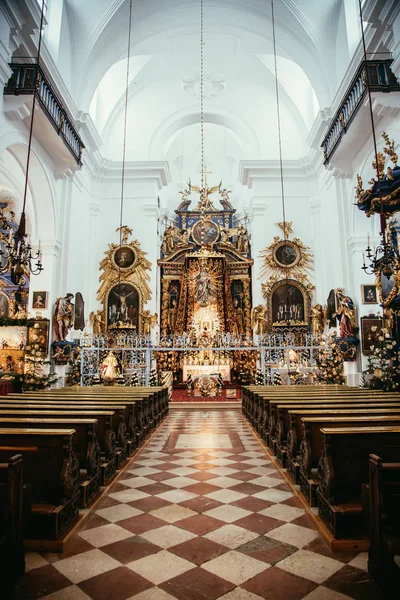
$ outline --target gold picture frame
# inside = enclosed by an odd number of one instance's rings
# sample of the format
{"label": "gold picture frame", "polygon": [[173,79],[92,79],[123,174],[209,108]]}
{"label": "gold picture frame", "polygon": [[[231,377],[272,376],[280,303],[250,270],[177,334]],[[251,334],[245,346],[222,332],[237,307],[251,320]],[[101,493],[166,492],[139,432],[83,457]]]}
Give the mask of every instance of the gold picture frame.
{"label": "gold picture frame", "polygon": [[297,266],[301,259],[301,251],[299,247],[294,243],[288,240],[282,240],[275,245],[273,249],[273,259],[276,265],[281,268],[293,268]]}

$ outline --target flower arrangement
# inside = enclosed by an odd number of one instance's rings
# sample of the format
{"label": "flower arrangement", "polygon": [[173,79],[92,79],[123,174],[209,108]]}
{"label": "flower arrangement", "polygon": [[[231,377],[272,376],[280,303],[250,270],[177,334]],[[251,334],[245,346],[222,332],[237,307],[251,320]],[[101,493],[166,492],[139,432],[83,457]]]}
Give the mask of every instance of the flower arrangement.
{"label": "flower arrangement", "polygon": [[[386,391],[394,391],[399,389],[400,385],[399,362],[399,352],[396,341],[392,338],[388,328],[382,328],[376,340],[376,344],[370,348],[374,353],[368,357],[367,369],[363,373],[363,383],[364,387]],[[377,327],[371,327],[372,332],[376,331]]]}
{"label": "flower arrangement", "polygon": [[318,369],[318,378],[319,382],[329,384],[344,384],[343,367],[343,355],[338,344],[334,340],[334,336],[324,336],[320,343],[322,347],[316,356],[316,362]]}

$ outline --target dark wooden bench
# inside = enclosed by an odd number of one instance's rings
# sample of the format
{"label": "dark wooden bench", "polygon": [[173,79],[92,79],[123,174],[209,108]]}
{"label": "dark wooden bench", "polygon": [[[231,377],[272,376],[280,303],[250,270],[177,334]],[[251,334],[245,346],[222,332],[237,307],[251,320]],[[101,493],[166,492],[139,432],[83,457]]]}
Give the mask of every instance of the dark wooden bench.
{"label": "dark wooden bench", "polygon": [[[112,424],[116,437],[117,449],[116,447],[117,469],[121,468],[126,461],[128,456],[127,437],[127,407],[122,405],[116,405],[108,403],[104,404],[100,403],[97,409],[95,405],[90,405],[91,410],[104,410],[113,412],[112,419]],[[20,403],[0,403],[0,411],[7,409],[11,409],[14,407],[23,408],[40,411],[53,409],[54,413],[61,411],[74,411],[76,418],[82,412],[89,408],[88,403],[80,404],[76,404],[73,402],[59,402],[50,400],[46,402],[35,401]]]}
{"label": "dark wooden bench", "polygon": [[96,434],[97,419],[84,419],[69,417],[65,418],[48,418],[44,417],[40,418],[24,417],[5,417],[0,414],[0,427],[15,428],[28,428],[75,429],[75,434],[73,440],[73,449],[80,465],[80,478],[81,508],[84,508],[97,497],[100,492],[101,480],[101,451]]}
{"label": "dark wooden bench", "polygon": [[30,397],[24,395],[14,396],[10,399],[0,398],[0,407],[4,407],[11,404],[24,404],[28,407],[35,406],[44,406],[48,407],[53,406],[71,407],[74,409],[99,408],[103,408],[107,410],[111,407],[115,407],[116,411],[123,411],[123,418],[118,418],[118,425],[117,422],[117,416],[114,425],[117,425],[117,442],[122,448],[131,440],[128,450],[131,453],[136,447],[136,426],[135,401],[109,400],[96,400],[80,398],[66,397],[62,395],[53,395],[49,394],[43,395],[38,394]]}
{"label": "dark wooden bench", "polygon": [[398,414],[400,407],[400,402],[391,402],[389,398],[388,402],[364,402],[312,403],[282,404],[276,405],[275,409],[277,414],[276,437],[276,454],[280,463],[287,468],[296,483],[298,482],[298,465],[297,460],[303,433],[302,417],[321,414],[336,414],[339,412],[352,414],[353,410],[361,414],[368,414],[371,410],[375,414],[390,414],[392,410],[394,414]]}
{"label": "dark wooden bench", "polygon": [[31,493],[31,514],[24,514],[23,534],[25,538],[37,540],[55,540],[59,538],[77,521],[79,514],[80,495],[79,488],[79,462],[73,451],[73,441],[74,429],[34,429],[0,428],[0,461],[4,462],[17,453],[22,454],[24,466],[23,473],[25,487],[29,486]]}
{"label": "dark wooden bench", "polygon": [[23,468],[23,458],[21,454],[12,455],[6,462],[0,462],[0,591],[1,597],[6,597],[11,589],[24,573],[25,569],[25,560],[22,530],[22,514]]}
{"label": "dark wooden bench", "polygon": [[400,427],[375,427],[365,428],[354,427],[350,428],[322,428],[323,440],[323,450],[318,467],[318,483],[317,494],[319,515],[335,538],[358,538],[367,537],[367,524],[362,505],[362,486],[369,481],[369,455],[373,453],[381,457],[385,461],[400,461]]}
{"label": "dark wooden bench", "polygon": [[368,496],[369,530],[370,544],[368,562],[368,570],[370,575],[380,583],[389,598],[395,589],[399,589],[400,579],[400,462],[384,462],[381,457],[371,454],[369,458],[369,475]]}
{"label": "dark wooden bench", "polygon": [[11,408],[6,409],[0,408],[0,416],[4,418],[24,418],[31,419],[38,418],[49,418],[62,421],[67,419],[86,418],[97,420],[96,434],[97,440],[100,446],[101,454],[101,463],[100,467],[101,479],[101,485],[106,485],[115,475],[117,468],[116,443],[116,436],[112,425],[112,421],[114,414],[113,410],[103,411],[102,409],[84,410],[77,412],[73,410],[68,410],[38,409],[28,409],[20,405],[15,405]]}
{"label": "dark wooden bench", "polygon": [[321,430],[325,428],[334,427],[346,428],[353,427],[367,428],[376,427],[400,427],[400,414],[394,415],[362,415],[355,413],[348,415],[333,415],[307,416],[302,418],[303,430],[302,440],[300,446],[299,466],[300,464],[299,477],[300,489],[308,503],[312,506],[316,506],[317,502],[316,491],[318,483],[318,464],[322,454],[322,435]]}

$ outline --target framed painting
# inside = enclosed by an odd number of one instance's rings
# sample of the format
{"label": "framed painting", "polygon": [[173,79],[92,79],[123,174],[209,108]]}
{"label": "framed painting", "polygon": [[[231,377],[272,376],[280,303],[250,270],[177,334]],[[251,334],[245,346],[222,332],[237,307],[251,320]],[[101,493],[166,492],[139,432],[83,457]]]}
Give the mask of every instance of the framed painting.
{"label": "framed painting", "polygon": [[373,354],[373,348],[376,344],[379,335],[380,335],[382,328],[382,318],[378,317],[374,315],[368,315],[370,316],[365,316],[360,319],[361,325],[361,331],[362,353],[367,356]]}
{"label": "framed painting", "polygon": [[115,251],[113,255],[113,261],[116,267],[123,270],[133,268],[136,258],[134,250],[128,245],[120,245]]}
{"label": "framed painting", "polygon": [[361,286],[362,292],[362,303],[365,304],[378,304],[377,286],[373,284],[371,285],[363,285]]}
{"label": "framed painting", "polygon": [[111,288],[107,300],[107,328],[127,328],[139,331],[139,316],[140,306],[138,290],[132,285],[127,283],[120,283]]}
{"label": "framed painting", "polygon": [[27,351],[32,353],[32,350],[40,351],[43,356],[47,356],[49,349],[49,326],[50,322],[49,319],[36,319],[33,326],[28,327],[27,336]]}
{"label": "framed painting", "polygon": [[273,326],[280,325],[304,325],[306,317],[306,304],[304,294],[298,285],[287,283],[282,283],[276,288],[272,294],[272,320]]}
{"label": "framed painting", "polygon": [[37,310],[41,310],[47,309],[48,297],[48,292],[46,291],[34,291],[32,294],[32,308]]}
{"label": "framed painting", "polygon": [[297,265],[300,260],[301,256],[300,250],[293,242],[289,241],[282,241],[275,245],[273,252],[273,258],[278,267],[282,268],[293,267]]}

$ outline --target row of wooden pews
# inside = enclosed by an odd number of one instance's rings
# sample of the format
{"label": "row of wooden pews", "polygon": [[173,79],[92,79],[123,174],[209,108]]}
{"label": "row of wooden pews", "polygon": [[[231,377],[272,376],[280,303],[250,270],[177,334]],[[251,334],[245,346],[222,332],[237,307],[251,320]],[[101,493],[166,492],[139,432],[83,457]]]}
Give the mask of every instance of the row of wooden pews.
{"label": "row of wooden pews", "polygon": [[[79,519],[79,509],[87,506],[101,494],[101,488],[109,483],[128,458],[147,438],[169,413],[168,389],[159,387],[98,387],[89,388],[65,388],[20,394],[10,394],[0,398],[0,463],[7,463],[13,455],[21,454],[23,462],[23,508],[22,520],[23,536],[28,547],[41,546],[43,540],[61,540]],[[52,547],[57,548],[63,545],[55,543]]]}
{"label": "row of wooden pews", "polygon": [[300,491],[310,506],[318,506],[318,515],[330,532],[332,548],[368,547],[368,524],[363,503],[362,490],[369,477],[369,456],[372,452],[387,461],[400,461],[400,394],[382,392],[344,386],[320,385],[316,386],[249,386],[243,389],[243,414],[264,441],[295,484],[299,485]]}

